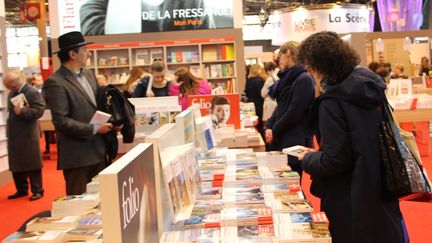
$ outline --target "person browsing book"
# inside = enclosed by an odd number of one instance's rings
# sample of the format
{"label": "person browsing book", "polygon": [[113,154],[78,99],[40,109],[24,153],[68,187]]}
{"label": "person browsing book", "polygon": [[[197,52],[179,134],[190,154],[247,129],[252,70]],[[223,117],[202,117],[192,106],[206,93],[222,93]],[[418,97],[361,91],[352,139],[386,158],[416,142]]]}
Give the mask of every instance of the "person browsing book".
{"label": "person browsing book", "polygon": [[188,68],[183,67],[176,70],[174,74],[176,79],[176,83],[170,86],[169,94],[172,96],[178,96],[180,105],[182,106],[182,110],[186,109],[188,105],[188,95],[200,95],[211,94],[211,88],[206,80],[201,80],[196,77],[190,72]]}
{"label": "person browsing book", "polygon": [[310,35],[301,45],[298,57],[299,61],[306,66],[315,80],[323,86],[324,94],[314,102],[312,110],[312,122],[319,145],[319,152],[309,152],[299,158],[304,171],[312,176],[311,193],[321,199],[321,210],[325,212],[329,220],[329,227],[333,243],[346,243],[371,242],[382,243],[387,242],[395,243],[410,242],[404,234],[403,219],[397,198],[385,195],[384,191],[382,166],[379,137],[379,125],[382,121],[382,114],[381,110],[385,104],[385,90],[386,86],[382,78],[367,68],[359,67],[360,59],[358,54],[334,32],[325,31]]}
{"label": "person browsing book", "polygon": [[38,119],[42,116],[45,108],[45,103],[41,94],[29,84],[27,83],[23,73],[14,71],[5,74],[3,81],[4,86],[11,91],[8,96],[8,110],[9,114],[6,125],[8,140],[7,138],[9,170],[13,173],[12,174],[16,189],[16,193],[8,196],[8,199],[14,199],[28,195],[28,178],[30,181],[30,187],[33,194],[30,198],[30,201],[36,200],[42,198],[44,193],[42,182],[42,160],[40,151]]}
{"label": "person browsing book", "polygon": [[[146,76],[138,82],[133,92],[133,97],[152,97],[169,96],[169,88],[171,84],[170,80],[166,79],[165,75],[166,71],[164,62],[160,60],[155,60],[152,64],[150,68],[150,72],[151,76]],[[149,89],[149,84],[151,86]]]}
{"label": "person browsing book", "polygon": [[60,68],[49,77],[45,82],[43,89],[47,104],[50,108],[57,137],[58,153],[58,169],[62,170],[66,184],[66,195],[78,195],[86,192],[86,184],[105,167],[106,144],[102,135],[107,133],[113,129],[113,124],[104,122],[97,124],[89,124],[90,121],[97,110],[96,98],[100,88],[93,72],[84,68],[86,65],[86,61],[91,55],[87,47],[89,43],[85,41],[81,33],[77,31],[73,31],[60,36],[58,40],[59,50],[56,52],[61,63]]}
{"label": "person browsing book", "polygon": [[[270,143],[270,147],[274,150],[280,151],[285,148],[297,145],[300,145],[308,147],[312,147],[312,134],[308,132],[307,128],[309,111],[315,96],[314,80],[307,72],[304,66],[297,64],[297,57],[299,42],[290,41],[283,44],[279,49],[279,67],[281,71],[278,74],[280,79],[269,95],[277,100],[277,106],[271,116],[267,121],[266,126],[266,142]],[[300,163],[296,157],[292,156],[288,156],[288,165],[302,177],[302,169]]]}

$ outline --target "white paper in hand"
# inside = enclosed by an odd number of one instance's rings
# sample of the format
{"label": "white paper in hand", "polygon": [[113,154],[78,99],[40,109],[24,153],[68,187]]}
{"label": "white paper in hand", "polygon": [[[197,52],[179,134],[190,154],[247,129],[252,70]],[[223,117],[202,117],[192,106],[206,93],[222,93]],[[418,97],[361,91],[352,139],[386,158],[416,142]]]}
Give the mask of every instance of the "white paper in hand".
{"label": "white paper in hand", "polygon": [[96,111],[92,118],[90,122],[90,124],[94,124],[105,123],[110,119],[111,116],[112,115],[101,111]]}
{"label": "white paper in hand", "polygon": [[293,156],[298,157],[302,156],[306,152],[314,152],[315,150],[311,148],[299,145],[294,146],[290,147],[289,147],[282,150],[283,153]]}
{"label": "white paper in hand", "polygon": [[146,94],[149,94],[152,90],[153,76],[149,76],[149,80],[146,92]]}
{"label": "white paper in hand", "polygon": [[27,104],[28,106],[28,102],[24,94],[22,93],[19,94],[11,98],[10,99],[10,100],[14,107],[17,107],[21,109],[22,108],[26,106]]}

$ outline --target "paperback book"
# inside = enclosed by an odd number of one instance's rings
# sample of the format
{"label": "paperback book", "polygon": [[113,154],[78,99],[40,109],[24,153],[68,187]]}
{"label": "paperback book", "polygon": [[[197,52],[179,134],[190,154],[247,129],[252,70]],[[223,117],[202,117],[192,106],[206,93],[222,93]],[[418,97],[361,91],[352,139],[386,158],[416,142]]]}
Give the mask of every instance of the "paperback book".
{"label": "paperback book", "polygon": [[26,227],[26,231],[51,231],[66,230],[72,228],[74,228],[76,223],[79,219],[79,216],[67,216],[63,217],[39,217],[35,218],[28,223],[27,223]]}
{"label": "paperback book", "polygon": [[299,145],[295,145],[297,146],[294,146],[286,148],[283,149],[282,152],[289,155],[297,157],[303,156],[305,153],[310,152],[314,152],[315,150],[311,148]]}
{"label": "paperback book", "polygon": [[272,243],[274,239],[274,227],[271,223],[267,225],[259,225],[241,226],[221,227],[221,236],[222,242],[255,242]]}

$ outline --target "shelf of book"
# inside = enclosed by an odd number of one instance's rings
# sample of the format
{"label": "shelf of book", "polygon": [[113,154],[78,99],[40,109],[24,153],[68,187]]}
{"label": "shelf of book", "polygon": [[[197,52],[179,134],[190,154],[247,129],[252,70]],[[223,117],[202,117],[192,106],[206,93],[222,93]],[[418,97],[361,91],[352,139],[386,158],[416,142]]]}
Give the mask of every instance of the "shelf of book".
{"label": "shelf of book", "polygon": [[128,65],[123,65],[121,66],[100,66],[96,68],[101,69],[107,69],[122,68],[130,68],[130,66]]}
{"label": "shelf of book", "polygon": [[0,12],[0,66],[0,107],[1,105],[0,114],[0,141],[1,139],[0,149],[2,156],[0,159],[0,186],[10,181],[11,179],[9,171],[7,152],[7,146],[6,125],[4,124],[8,115],[7,110],[4,106],[8,103],[7,96],[8,92],[5,92],[5,88],[2,81],[7,67],[7,61],[6,34],[5,17],[4,6]]}
{"label": "shelf of book", "polygon": [[203,61],[201,62],[205,64],[218,63],[226,63],[235,62],[235,60],[213,60],[209,61]]}
{"label": "shelf of book", "polygon": [[[210,39],[195,39],[180,41],[170,41],[144,42],[130,43],[104,44],[89,45],[89,49],[92,51],[93,57],[88,61],[88,65],[95,70],[96,75],[101,74],[106,76],[108,80],[119,80],[115,75],[119,76],[124,74],[126,68],[141,67],[147,71],[154,60],[161,60],[166,63],[168,72],[168,77],[174,73],[177,68],[184,67],[190,68],[192,73],[198,77],[206,79],[210,82],[219,82],[220,79],[231,79],[236,80],[237,76],[235,53],[235,40],[231,37],[226,38]],[[231,91],[225,90],[227,92],[233,92],[236,86],[233,83]],[[108,68],[111,73],[104,73]]]}
{"label": "shelf of book", "polygon": [[180,62],[176,63],[167,63],[167,65],[196,65],[201,63],[198,62]]}

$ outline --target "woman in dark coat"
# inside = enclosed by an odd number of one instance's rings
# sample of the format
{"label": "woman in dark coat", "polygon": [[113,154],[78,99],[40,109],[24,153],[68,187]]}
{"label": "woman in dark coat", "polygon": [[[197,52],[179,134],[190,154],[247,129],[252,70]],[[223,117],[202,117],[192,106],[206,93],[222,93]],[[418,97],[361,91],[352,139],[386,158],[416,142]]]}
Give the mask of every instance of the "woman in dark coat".
{"label": "woman in dark coat", "polygon": [[321,199],[321,208],[329,218],[330,224],[330,232],[334,243],[358,242],[377,243],[393,243],[404,242],[403,219],[399,207],[398,199],[385,197],[383,190],[381,164],[378,136],[378,125],[381,120],[381,113],[379,109],[384,103],[385,93],[385,84],[379,76],[366,68],[357,67],[360,61],[357,53],[345,43],[333,32],[319,32],[308,37],[302,44],[299,50],[299,60],[307,66],[309,71],[316,81],[320,81],[325,93],[314,102],[316,133],[320,147],[319,151],[305,154],[302,162],[302,166],[305,172],[311,175],[312,179],[311,192]]}
{"label": "woman in dark coat", "polygon": [[[290,41],[281,46],[279,50],[279,66],[281,70],[278,75],[280,79],[274,88],[270,95],[275,98],[277,102],[277,106],[271,117],[268,120],[266,124],[266,141],[271,144],[271,149],[280,151],[284,148],[297,145],[312,146],[312,134],[308,132],[308,113],[312,104],[315,95],[314,86],[314,81],[303,66],[296,65],[296,57],[298,50],[297,48],[299,44],[296,42]],[[288,162],[292,169],[302,175],[302,168],[297,158],[292,156],[288,156]]]}
{"label": "woman in dark coat", "polygon": [[261,95],[261,91],[267,78],[267,76],[262,66],[258,64],[254,64],[250,66],[248,78],[246,82],[245,90],[244,92],[247,98],[248,102],[253,102],[255,106],[255,112],[258,117],[258,123],[256,127],[259,133],[264,137],[264,130],[262,121],[263,111],[263,106],[264,100]]}

